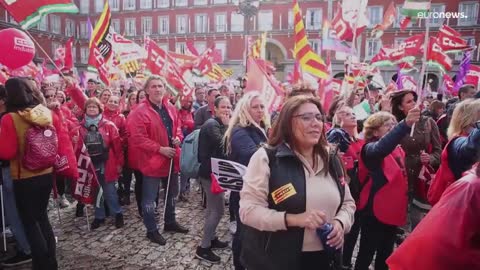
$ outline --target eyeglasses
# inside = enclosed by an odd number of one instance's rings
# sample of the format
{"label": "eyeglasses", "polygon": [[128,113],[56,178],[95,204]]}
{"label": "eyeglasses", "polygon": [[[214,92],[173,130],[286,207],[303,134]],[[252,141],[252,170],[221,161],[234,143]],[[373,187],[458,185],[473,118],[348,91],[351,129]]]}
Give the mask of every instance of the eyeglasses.
{"label": "eyeglasses", "polygon": [[53,98],[56,96],[54,95],[44,95],[44,96],[46,99]]}
{"label": "eyeglasses", "polygon": [[302,121],[310,123],[315,119],[320,122],[324,122],[325,118],[324,115],[323,115],[320,113],[314,114],[316,113],[303,113],[305,114],[294,115],[294,117],[299,117]]}

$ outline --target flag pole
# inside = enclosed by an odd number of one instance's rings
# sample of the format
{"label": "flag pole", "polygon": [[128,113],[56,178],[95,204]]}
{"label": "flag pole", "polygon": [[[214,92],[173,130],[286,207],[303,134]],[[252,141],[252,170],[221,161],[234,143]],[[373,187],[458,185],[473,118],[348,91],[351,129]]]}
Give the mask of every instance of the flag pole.
{"label": "flag pole", "polygon": [[[429,36],[430,24],[427,19],[426,21],[425,19],[426,25],[426,31],[424,43],[423,47],[424,49],[423,57],[422,61],[422,65],[420,73],[419,83],[417,86],[417,98],[416,107],[417,107],[421,104],[422,100],[422,87],[424,82],[424,78],[427,65],[427,54],[428,50]],[[414,132],[415,128],[415,123],[414,123],[411,128],[410,137],[413,137]]]}

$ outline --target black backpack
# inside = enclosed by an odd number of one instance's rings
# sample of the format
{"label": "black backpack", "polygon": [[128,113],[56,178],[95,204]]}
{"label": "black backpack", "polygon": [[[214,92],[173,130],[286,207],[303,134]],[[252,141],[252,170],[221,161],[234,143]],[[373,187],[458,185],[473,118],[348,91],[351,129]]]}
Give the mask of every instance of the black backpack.
{"label": "black backpack", "polygon": [[89,128],[87,133],[84,139],[84,142],[92,162],[96,166],[100,165],[106,162],[108,158],[108,149],[106,145],[100,132],[99,131],[97,126],[91,125]]}

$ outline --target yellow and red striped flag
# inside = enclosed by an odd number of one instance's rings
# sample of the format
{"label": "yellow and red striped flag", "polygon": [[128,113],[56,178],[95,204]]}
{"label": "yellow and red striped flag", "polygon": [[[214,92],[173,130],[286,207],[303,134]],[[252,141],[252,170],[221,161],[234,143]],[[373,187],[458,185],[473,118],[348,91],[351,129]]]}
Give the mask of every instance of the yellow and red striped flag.
{"label": "yellow and red striped flag", "polygon": [[319,78],[325,79],[328,77],[328,73],[327,68],[322,58],[313,51],[306,35],[305,27],[303,22],[300,8],[298,2],[294,0],[293,13],[294,11],[294,27],[295,39],[294,52],[296,60],[300,63],[302,70],[311,74]]}

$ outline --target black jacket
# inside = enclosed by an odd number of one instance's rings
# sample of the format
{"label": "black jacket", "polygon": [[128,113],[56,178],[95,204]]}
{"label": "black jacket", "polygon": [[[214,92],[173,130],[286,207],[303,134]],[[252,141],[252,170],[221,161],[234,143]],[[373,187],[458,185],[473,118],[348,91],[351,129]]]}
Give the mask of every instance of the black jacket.
{"label": "black jacket", "polygon": [[203,125],[200,130],[199,138],[198,155],[198,160],[200,164],[199,172],[199,176],[203,178],[210,179],[211,169],[211,158],[217,158],[226,159],[224,150],[223,145],[223,137],[226,131],[227,127],[223,124],[219,118],[213,118],[206,121]]}
{"label": "black jacket", "polygon": [[[246,269],[253,270],[299,270],[301,266],[301,258],[304,234],[304,228],[290,227],[285,231],[267,232],[269,231],[260,231],[245,224],[242,228],[242,249],[241,260]],[[305,173],[302,162],[298,158],[293,151],[284,144],[283,144],[274,149],[266,149],[269,160],[270,172],[269,186],[268,207],[275,210],[292,214],[299,214],[305,212],[306,206],[306,186]],[[345,192],[345,188],[341,182],[343,175],[342,165],[337,156],[331,155],[329,165],[329,172],[336,182],[340,192],[341,200],[337,212],[342,207]],[[288,184],[292,184],[296,192],[296,196],[277,204],[273,203],[272,192]]]}

